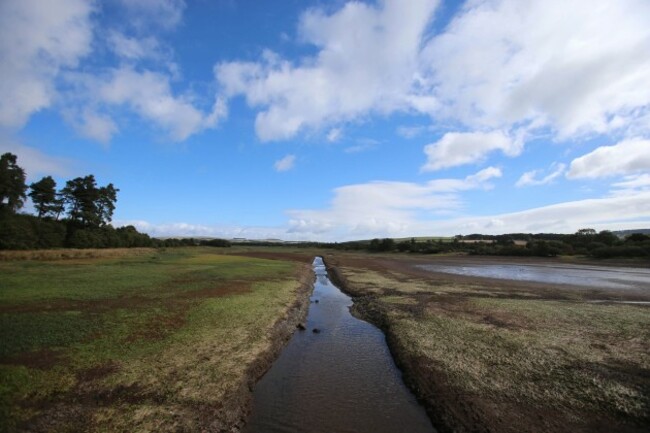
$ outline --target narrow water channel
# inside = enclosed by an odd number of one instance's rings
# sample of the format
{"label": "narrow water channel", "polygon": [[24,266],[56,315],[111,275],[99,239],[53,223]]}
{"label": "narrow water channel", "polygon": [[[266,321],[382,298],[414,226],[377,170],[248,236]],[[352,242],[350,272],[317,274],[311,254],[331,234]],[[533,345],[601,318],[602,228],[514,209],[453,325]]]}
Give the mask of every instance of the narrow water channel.
{"label": "narrow water channel", "polygon": [[424,410],[404,383],[387,347],[383,333],[371,324],[355,318],[348,312],[352,300],[329,281],[322,259],[318,257],[314,261],[316,281],[306,322],[306,330],[296,332],[280,356],[254,389],[252,412],[245,431],[251,433],[354,433],[435,432]]}

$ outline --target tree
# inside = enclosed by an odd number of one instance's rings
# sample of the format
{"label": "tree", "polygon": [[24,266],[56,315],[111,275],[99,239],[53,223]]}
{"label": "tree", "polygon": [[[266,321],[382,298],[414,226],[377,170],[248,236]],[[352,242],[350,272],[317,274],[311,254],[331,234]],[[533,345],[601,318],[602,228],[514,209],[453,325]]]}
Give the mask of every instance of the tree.
{"label": "tree", "polygon": [[576,232],[576,236],[586,238],[592,238],[597,234],[596,230],[590,228],[586,228],[584,229],[580,229]]}
{"label": "tree", "polygon": [[14,212],[22,207],[25,199],[27,187],[25,183],[26,176],[24,170],[17,165],[17,156],[11,153],[5,153],[0,158],[0,210],[7,209]]}
{"label": "tree", "polygon": [[68,206],[68,211],[70,219],[83,225],[89,227],[97,227],[106,224],[111,220],[117,198],[117,192],[120,191],[110,184],[105,187],[98,188],[93,174],[83,177],[79,177],[71,180],[66,183],[66,187],[61,191],[65,202]]}
{"label": "tree", "polygon": [[114,188],[113,184],[109,183],[106,187],[101,187],[99,190],[99,196],[97,204],[99,218],[103,225],[111,221],[113,213],[115,209],[115,203],[117,200],[117,193],[119,189]]}
{"label": "tree", "polygon": [[30,190],[29,196],[32,200],[40,218],[49,214],[57,215],[60,213],[62,206],[62,200],[57,196],[56,187],[56,183],[51,176],[41,178],[43,179],[30,185],[31,192]]}

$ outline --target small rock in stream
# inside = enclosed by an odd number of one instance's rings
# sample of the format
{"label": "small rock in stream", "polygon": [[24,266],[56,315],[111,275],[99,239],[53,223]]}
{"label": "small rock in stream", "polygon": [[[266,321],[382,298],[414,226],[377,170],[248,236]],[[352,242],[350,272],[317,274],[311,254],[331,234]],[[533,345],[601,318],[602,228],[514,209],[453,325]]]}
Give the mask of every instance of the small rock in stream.
{"label": "small rock in stream", "polygon": [[318,328],[313,328],[312,332],[315,333],[319,333],[322,331]]}
{"label": "small rock in stream", "polygon": [[306,329],[306,327],[301,323],[300,322],[297,326],[297,329],[301,331],[307,330]]}

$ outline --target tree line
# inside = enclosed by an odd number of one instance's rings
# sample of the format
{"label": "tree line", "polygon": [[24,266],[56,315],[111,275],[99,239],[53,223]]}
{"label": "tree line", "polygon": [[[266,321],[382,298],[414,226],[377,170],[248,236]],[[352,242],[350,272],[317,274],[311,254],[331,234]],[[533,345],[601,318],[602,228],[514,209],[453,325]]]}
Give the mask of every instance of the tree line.
{"label": "tree line", "polygon": [[[151,246],[154,242],[148,235],[140,233],[132,226],[114,228],[110,224],[117,200],[118,189],[111,183],[104,186],[99,186],[93,174],[68,180],[63,188],[57,189],[56,181],[50,176],[46,176],[37,181],[27,185],[25,170],[18,165],[17,156],[11,153],[6,153],[0,156],[0,249],[27,249],[67,247],[76,248],[129,247]],[[29,196],[34,206],[35,215],[19,213]]]}
{"label": "tree line", "polygon": [[610,231],[598,231],[587,228],[572,234],[540,233],[539,234],[515,233],[499,235],[484,235],[480,234],[458,235],[451,239],[425,240],[411,239],[399,241],[388,238],[326,244],[332,248],[346,250],[362,250],[370,252],[406,252],[423,254],[462,253],[478,255],[525,256],[552,257],[562,255],[579,255],[600,258],[635,257],[650,258],[650,235],[638,232],[629,233],[621,237]]}

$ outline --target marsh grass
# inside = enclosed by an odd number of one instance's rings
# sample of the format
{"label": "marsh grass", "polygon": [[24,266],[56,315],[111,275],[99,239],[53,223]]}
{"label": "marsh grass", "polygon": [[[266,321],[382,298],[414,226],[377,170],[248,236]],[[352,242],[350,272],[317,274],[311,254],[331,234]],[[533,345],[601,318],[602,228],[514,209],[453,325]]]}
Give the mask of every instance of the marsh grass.
{"label": "marsh grass", "polygon": [[[597,304],[585,302],[580,292],[568,293],[563,300],[544,298],[543,294],[527,287],[503,289],[494,284],[489,285],[428,281],[387,270],[383,272],[348,266],[342,270],[353,294],[369,296],[374,309],[380,311],[398,347],[411,359],[417,359],[441,377],[447,389],[468,400],[487,402],[493,413],[523,413],[530,410],[553,415],[555,423],[569,422],[579,426],[599,418],[602,427],[620,420],[627,425],[649,425],[650,414],[650,308],[641,305]],[[537,431],[535,425],[527,423],[524,430]]]}
{"label": "marsh grass", "polygon": [[[53,260],[9,260],[0,263],[0,424],[10,431],[29,427],[42,431],[165,431],[200,429],[205,421],[205,407],[219,408],[227,394],[242,383],[247,366],[269,345],[269,330],[296,299],[299,265],[290,262],[215,254],[210,247],[161,251],[149,250],[134,254],[114,254]],[[74,413],[85,413],[83,422]]]}

